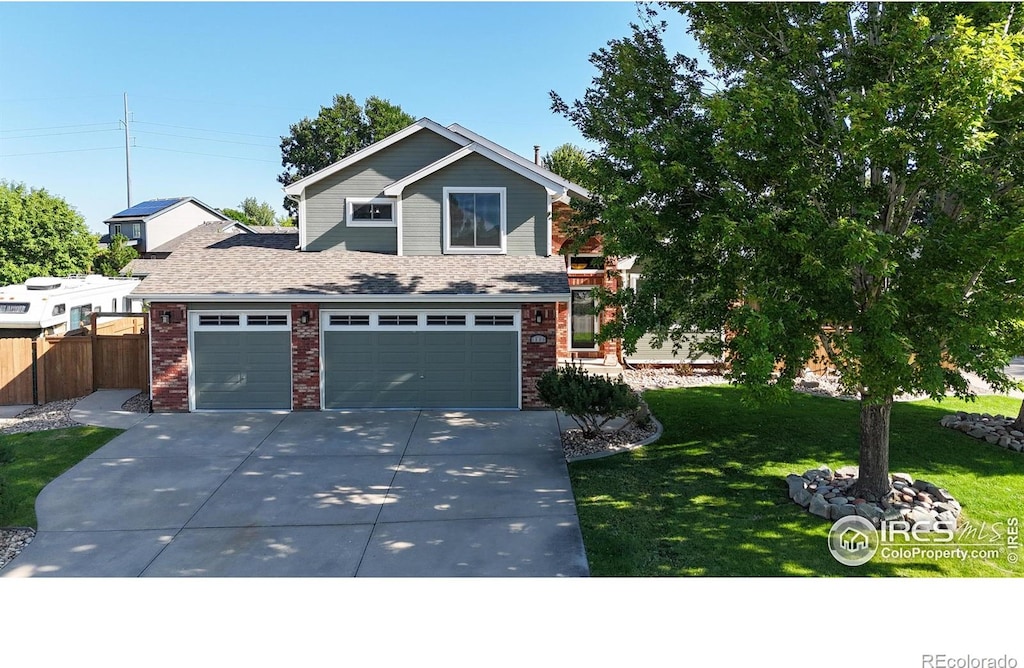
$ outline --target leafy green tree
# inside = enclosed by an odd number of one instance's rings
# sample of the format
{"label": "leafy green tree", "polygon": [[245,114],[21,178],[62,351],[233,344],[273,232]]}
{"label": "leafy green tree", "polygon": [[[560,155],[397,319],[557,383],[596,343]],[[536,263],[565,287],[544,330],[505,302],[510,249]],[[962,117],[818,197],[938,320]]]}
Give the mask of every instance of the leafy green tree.
{"label": "leafy green tree", "polygon": [[566,143],[555,148],[549,153],[544,155],[541,161],[543,167],[569,180],[582,185],[588,180],[589,170],[589,161],[584,149],[570,143]]}
{"label": "leafy green tree", "polygon": [[42,188],[28,188],[24,185],[0,180],[0,284],[20,283],[31,277],[48,275],[61,276],[78,273],[87,273],[98,250],[97,238],[90,233],[82,216],[62,198],[52,195]]}
{"label": "leafy green tree", "polygon": [[240,210],[231,208],[221,208],[221,213],[236,221],[240,222],[244,224],[249,224],[250,221],[244,212]]}
{"label": "leafy green tree", "polygon": [[242,201],[240,206],[248,222],[253,225],[264,226],[273,226],[275,223],[276,215],[272,206],[266,202],[258,203],[255,197],[249,197]]}
{"label": "leafy green tree", "polygon": [[94,262],[94,271],[105,276],[118,276],[120,271],[130,262],[139,257],[136,249],[129,245],[126,237],[117,233],[111,240],[106,248],[99,251]]}
{"label": "leafy green tree", "polygon": [[625,311],[602,335],[623,335],[628,349],[648,330],[677,342],[687,328],[671,328],[675,322],[724,331],[734,380],[757,390],[790,388],[820,341],[847,388],[861,393],[859,492],[878,498],[889,491],[889,424],[893,395],[905,392],[970,394],[963,372],[975,372],[1001,390],[1012,386],[1002,369],[1024,347],[1018,319],[1024,310],[1024,244],[1021,140],[1024,136],[1022,17],[1013,4],[841,3],[693,3],[665,10],[683,12],[713,71],[703,73],[693,59],[666,53],[662,39],[666,26],[651,12],[626,38],[613,41],[590,57],[598,72],[583,98],[569,105],[552,92],[553,106],[601,148],[591,158],[593,203],[574,220],[578,238],[602,233],[609,254],[638,257],[646,273],[642,288],[601,297]]}
{"label": "leafy green tree", "polygon": [[[415,119],[396,105],[375,96],[368,97],[362,108],[353,97],[348,95],[335,95],[332,106],[322,108],[315,119],[305,118],[290,126],[288,135],[283,137],[281,143],[283,172],[277,178],[283,186],[311,174],[413,123]],[[284,207],[294,218],[297,204],[285,197]]]}

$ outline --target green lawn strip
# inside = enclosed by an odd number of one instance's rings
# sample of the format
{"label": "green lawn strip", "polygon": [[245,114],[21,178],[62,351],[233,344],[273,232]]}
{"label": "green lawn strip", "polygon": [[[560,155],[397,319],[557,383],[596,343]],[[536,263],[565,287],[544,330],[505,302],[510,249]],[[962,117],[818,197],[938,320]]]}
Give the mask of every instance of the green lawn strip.
{"label": "green lawn strip", "polygon": [[0,527],[25,526],[36,527],[35,500],[41,490],[47,484],[116,436],[124,430],[88,426],[5,435],[0,435],[0,448],[7,447],[14,457],[9,464],[0,465],[0,475],[6,479],[7,485],[5,496],[0,502]]}
{"label": "green lawn strip", "polygon": [[[826,549],[830,522],[811,515],[789,500],[784,476],[826,464],[832,468],[857,464],[859,403],[794,393],[787,403],[762,407],[745,401],[743,391],[733,386],[647,391],[645,399],[664,426],[664,434],[657,444],[605,459],[571,464],[570,470],[592,575],[606,576],[704,575],[709,576],[1024,576],[1021,565],[1011,566],[1004,557],[994,560],[875,559],[854,569],[837,563]],[[891,433],[891,468],[946,488],[964,504],[962,523],[1004,531],[1009,516],[1024,516],[1024,457],[938,426],[942,415],[959,410],[1016,415],[1020,401],[1002,397],[983,397],[971,403],[954,400],[901,403],[894,406]]]}

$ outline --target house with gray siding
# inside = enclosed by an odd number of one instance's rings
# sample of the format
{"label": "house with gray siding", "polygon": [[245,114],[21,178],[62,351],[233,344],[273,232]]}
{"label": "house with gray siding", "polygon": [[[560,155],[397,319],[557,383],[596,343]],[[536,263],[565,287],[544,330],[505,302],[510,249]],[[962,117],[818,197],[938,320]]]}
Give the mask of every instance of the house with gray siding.
{"label": "house with gray siding", "polygon": [[216,209],[205,204],[193,196],[148,200],[134,205],[113,215],[104,221],[109,231],[99,241],[105,244],[119,234],[127,238],[129,245],[135,247],[140,256],[157,258],[164,257],[172,251],[177,238],[207,222],[231,223],[232,219]]}
{"label": "house with gray siding", "polygon": [[[525,409],[541,407],[535,385],[541,374],[564,358],[602,355],[593,338],[600,317],[570,283],[569,260],[556,252],[554,210],[564,210],[571,198],[587,199],[587,190],[458,125],[443,126],[423,118],[408,127],[284,188],[297,205],[298,219],[295,232],[207,226],[191,234],[134,293],[150,302],[151,383],[154,411],[180,411],[239,409],[331,410],[336,409]],[[586,344],[574,354],[575,340]]]}

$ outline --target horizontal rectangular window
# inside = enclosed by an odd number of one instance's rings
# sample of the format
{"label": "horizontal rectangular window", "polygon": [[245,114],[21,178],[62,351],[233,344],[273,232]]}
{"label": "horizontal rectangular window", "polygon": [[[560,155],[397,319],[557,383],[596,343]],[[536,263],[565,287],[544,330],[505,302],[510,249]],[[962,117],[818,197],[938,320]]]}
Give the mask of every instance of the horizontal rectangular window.
{"label": "horizontal rectangular window", "polygon": [[395,209],[397,200],[393,198],[357,198],[351,197],[346,199],[346,225],[356,227],[396,227]]}
{"label": "horizontal rectangular window", "polygon": [[198,322],[200,326],[240,326],[240,315],[219,315],[200,315]]}
{"label": "horizontal rectangular window", "polygon": [[278,315],[251,315],[247,316],[247,324],[251,326],[288,326],[288,316],[284,314],[280,314]]}
{"label": "horizontal rectangular window", "polygon": [[55,316],[64,314],[66,311],[66,304],[57,304],[53,306],[51,315]]}
{"label": "horizontal rectangular window", "polygon": [[570,271],[603,271],[605,266],[605,258],[602,256],[585,256],[578,255],[569,257],[569,267]]}
{"label": "horizontal rectangular window", "polygon": [[15,314],[27,313],[30,305],[27,303],[0,303],[0,313],[17,313]]}
{"label": "horizontal rectangular window", "polygon": [[329,319],[329,324],[332,326],[369,326],[370,322],[370,315],[331,315]]}
{"label": "horizontal rectangular window", "polygon": [[467,320],[465,315],[427,315],[427,325],[434,326],[465,326]]}
{"label": "horizontal rectangular window", "polygon": [[418,315],[380,315],[378,318],[378,324],[381,326],[416,326],[418,323]]}
{"label": "horizontal rectangular window", "polygon": [[514,316],[510,315],[479,315],[475,317],[475,325],[480,326],[510,326],[514,325]]}

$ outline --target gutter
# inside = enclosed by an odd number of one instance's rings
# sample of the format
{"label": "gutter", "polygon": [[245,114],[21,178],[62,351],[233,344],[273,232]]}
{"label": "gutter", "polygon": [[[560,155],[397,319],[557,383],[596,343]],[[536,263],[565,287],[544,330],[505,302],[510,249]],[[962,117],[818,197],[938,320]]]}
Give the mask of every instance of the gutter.
{"label": "gutter", "polygon": [[132,293],[132,296],[152,302],[171,302],[213,303],[228,302],[278,303],[291,303],[299,300],[318,303],[327,302],[399,302],[403,303],[452,302],[546,303],[570,302],[571,293],[542,293],[462,294],[350,294],[317,294],[294,293],[277,295],[231,294],[227,293],[211,294],[196,294],[180,293],[176,294]]}

